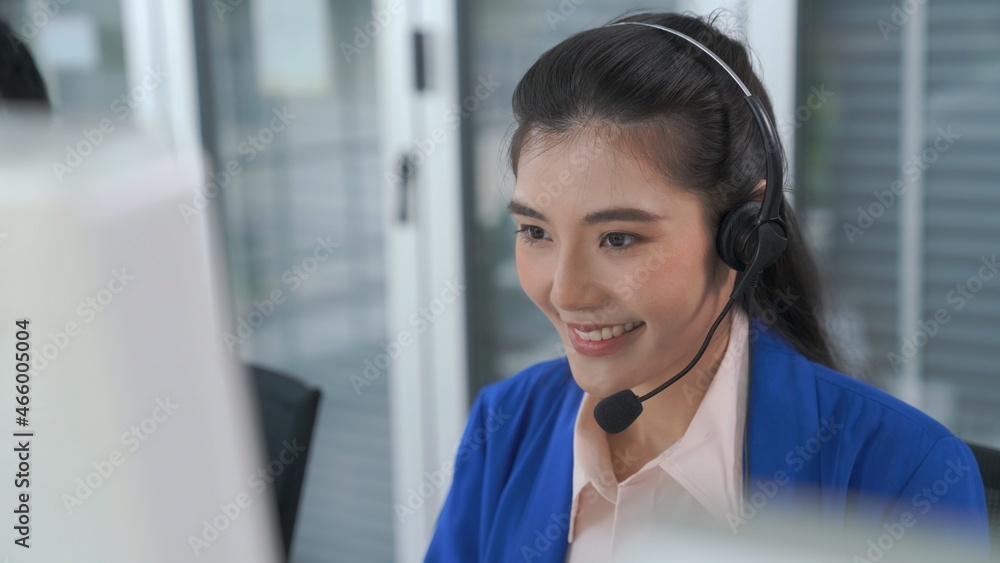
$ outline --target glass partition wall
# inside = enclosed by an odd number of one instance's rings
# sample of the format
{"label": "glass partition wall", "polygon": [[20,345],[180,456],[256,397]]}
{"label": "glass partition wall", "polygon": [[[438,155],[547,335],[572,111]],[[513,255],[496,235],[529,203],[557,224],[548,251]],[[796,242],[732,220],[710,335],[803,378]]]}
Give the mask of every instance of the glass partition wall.
{"label": "glass partition wall", "polygon": [[822,86],[831,94],[799,129],[800,206],[814,243],[821,251],[840,343],[851,372],[917,405],[967,440],[1000,446],[1000,419],[995,415],[1000,389],[992,383],[1000,341],[1000,280],[996,258],[1000,245],[1000,192],[997,188],[1000,111],[996,102],[1000,84],[1000,5],[990,0],[914,3],[851,0],[839,2],[800,2],[800,104],[807,108],[812,87]]}
{"label": "glass partition wall", "polygon": [[345,54],[338,44],[353,41],[354,27],[371,19],[372,2],[364,0],[342,2],[304,1],[291,6],[278,1],[256,0],[245,2],[196,2],[204,136],[215,167],[204,191],[218,194],[207,208],[221,215],[228,249],[235,331],[225,343],[240,358],[292,375],[320,388],[323,392],[290,559],[297,562],[344,561],[391,561],[393,557],[393,523],[388,392],[387,377],[374,379],[359,394],[349,381],[350,373],[364,367],[364,359],[376,356],[386,333],[385,317],[382,213],[383,181],[378,159],[378,116],[375,92],[375,52],[370,46]]}

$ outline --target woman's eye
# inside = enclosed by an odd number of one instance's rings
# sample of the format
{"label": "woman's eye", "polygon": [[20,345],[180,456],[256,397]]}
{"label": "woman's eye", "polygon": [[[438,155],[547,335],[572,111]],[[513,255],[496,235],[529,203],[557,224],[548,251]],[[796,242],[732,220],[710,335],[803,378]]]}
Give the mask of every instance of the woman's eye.
{"label": "woman's eye", "polygon": [[521,239],[528,244],[533,244],[545,238],[546,234],[544,230],[536,226],[528,225],[518,228],[515,232],[521,234]]}
{"label": "woman's eye", "polygon": [[[602,239],[607,242],[607,247],[612,251],[619,251],[627,249],[638,241],[640,237],[631,234],[614,232],[607,234]],[[520,238],[526,243],[531,245],[549,238],[545,230],[539,227],[532,225],[524,225],[515,230],[515,233],[520,234]]]}
{"label": "woman's eye", "polygon": [[609,233],[604,237],[612,250],[623,250],[633,244],[638,240],[638,236],[625,233]]}

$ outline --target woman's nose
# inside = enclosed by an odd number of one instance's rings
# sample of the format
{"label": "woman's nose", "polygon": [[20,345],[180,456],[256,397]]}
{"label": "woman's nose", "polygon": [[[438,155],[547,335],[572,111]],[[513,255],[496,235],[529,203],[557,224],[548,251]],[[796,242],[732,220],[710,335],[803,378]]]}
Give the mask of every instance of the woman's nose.
{"label": "woman's nose", "polygon": [[554,306],[561,310],[570,311],[599,308],[607,301],[608,295],[598,279],[593,265],[579,252],[571,250],[563,250],[557,259],[554,270],[550,299]]}

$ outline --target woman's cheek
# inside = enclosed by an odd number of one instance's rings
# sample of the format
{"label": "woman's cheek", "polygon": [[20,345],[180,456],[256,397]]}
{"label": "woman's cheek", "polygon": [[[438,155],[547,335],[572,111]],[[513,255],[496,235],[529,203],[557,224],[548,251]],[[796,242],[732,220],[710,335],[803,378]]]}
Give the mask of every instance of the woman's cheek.
{"label": "woman's cheek", "polygon": [[642,298],[644,294],[656,290],[652,288],[661,280],[667,270],[663,257],[654,253],[643,252],[627,257],[618,257],[609,262],[610,268],[605,272],[604,279],[608,282],[607,287],[611,289],[618,299],[626,303],[631,303]]}
{"label": "woman's cheek", "polygon": [[540,260],[538,256],[524,248],[519,243],[519,247],[515,251],[516,268],[519,280],[524,291],[536,304],[539,304],[539,300],[544,289],[546,272],[544,270],[544,261]]}

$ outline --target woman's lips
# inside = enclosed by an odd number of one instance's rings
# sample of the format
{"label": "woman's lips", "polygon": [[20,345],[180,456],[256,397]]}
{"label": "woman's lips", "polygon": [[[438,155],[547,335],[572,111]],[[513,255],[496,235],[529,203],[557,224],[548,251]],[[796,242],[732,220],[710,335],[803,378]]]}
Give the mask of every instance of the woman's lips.
{"label": "woman's lips", "polygon": [[569,338],[571,344],[576,351],[584,355],[595,357],[605,356],[614,354],[633,341],[646,325],[642,323],[632,329],[618,336],[605,340],[584,340],[572,326],[568,326]]}

